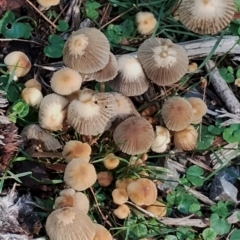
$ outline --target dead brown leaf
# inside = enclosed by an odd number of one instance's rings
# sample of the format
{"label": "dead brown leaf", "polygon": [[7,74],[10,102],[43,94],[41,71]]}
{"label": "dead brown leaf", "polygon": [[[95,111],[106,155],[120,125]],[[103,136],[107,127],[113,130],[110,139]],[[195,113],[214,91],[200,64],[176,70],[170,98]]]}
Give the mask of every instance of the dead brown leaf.
{"label": "dead brown leaf", "polygon": [[24,4],[24,0],[0,0],[0,14],[2,14],[2,12],[10,10],[18,9],[19,8]]}

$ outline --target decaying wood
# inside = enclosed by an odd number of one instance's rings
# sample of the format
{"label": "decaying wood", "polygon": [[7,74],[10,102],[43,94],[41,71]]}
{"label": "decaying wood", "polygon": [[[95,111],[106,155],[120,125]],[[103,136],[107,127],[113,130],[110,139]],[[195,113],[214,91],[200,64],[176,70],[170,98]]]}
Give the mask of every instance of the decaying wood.
{"label": "decaying wood", "polygon": [[216,117],[219,118],[229,118],[229,119],[225,121],[220,124],[221,127],[228,126],[232,124],[240,124],[240,116],[239,116],[235,114],[228,113],[225,109],[220,109],[222,110],[217,110],[215,111],[221,114]]}
{"label": "decaying wood", "polygon": [[231,214],[232,215],[227,218],[227,222],[230,224],[234,224],[240,221],[238,217],[240,210],[238,209],[236,210]]}

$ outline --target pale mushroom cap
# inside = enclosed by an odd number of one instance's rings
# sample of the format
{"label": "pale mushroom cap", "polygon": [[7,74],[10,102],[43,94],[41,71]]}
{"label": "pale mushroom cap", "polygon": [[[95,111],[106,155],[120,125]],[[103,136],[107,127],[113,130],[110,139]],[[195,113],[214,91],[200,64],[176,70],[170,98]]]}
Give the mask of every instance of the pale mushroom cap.
{"label": "pale mushroom cap", "polygon": [[103,162],[104,166],[108,169],[110,170],[114,169],[118,166],[120,162],[119,158],[112,153],[108,154],[104,157]]}
{"label": "pale mushroom cap", "polygon": [[118,59],[118,69],[119,73],[118,74],[113,80],[109,81],[109,86],[114,90],[126,96],[137,96],[142,94],[147,91],[147,90],[149,86],[149,82],[146,77],[142,67],[138,60],[133,56],[129,55],[121,55]]}
{"label": "pale mushroom cap", "polygon": [[92,239],[95,240],[112,240],[113,238],[109,231],[106,228],[99,224],[94,224],[96,233],[95,234],[94,238]]}
{"label": "pale mushroom cap", "polygon": [[119,188],[119,189],[117,188],[113,190],[112,193],[113,202],[116,204],[120,205],[126,203],[128,200],[128,194],[126,190],[124,189]]}
{"label": "pale mushroom cap", "polygon": [[95,227],[93,223],[89,217],[82,211],[78,209],[71,207],[64,207],[66,208],[57,209],[52,212],[48,217],[46,223],[46,230],[51,240],[64,240],[68,239],[75,240],[81,239],[82,240],[88,240],[93,239],[96,231],[95,232]]}
{"label": "pale mushroom cap", "polygon": [[196,71],[198,67],[197,63],[193,62],[190,64],[189,63],[188,70],[191,74],[192,73]]}
{"label": "pale mushroom cap", "polygon": [[155,137],[155,138],[151,146],[152,151],[159,153],[164,152],[167,148],[167,144],[170,143],[170,135],[169,130],[161,126],[156,126]]}
{"label": "pale mushroom cap", "polygon": [[64,179],[65,183],[74,189],[78,191],[83,191],[90,187],[96,182],[97,178],[96,170],[95,169],[93,165],[84,161],[80,159],[76,158],[77,159],[74,159],[68,163],[66,169],[65,168]]}
{"label": "pale mushroom cap", "polygon": [[29,106],[38,108],[43,98],[42,92],[35,88],[24,88],[22,91],[21,96],[22,98]]}
{"label": "pale mushroom cap", "polygon": [[109,173],[105,171],[103,172],[99,172],[97,175],[97,179],[100,186],[105,187],[109,186],[112,182],[113,180],[113,176]]}
{"label": "pale mushroom cap", "polygon": [[63,126],[63,122],[66,117],[68,101],[67,99],[63,97],[56,94],[50,94],[46,96],[45,96],[42,101],[40,105],[39,114],[39,123],[41,127],[48,130],[53,131],[61,130]]}
{"label": "pale mushroom cap", "polygon": [[184,25],[190,30],[197,33],[202,34],[212,34],[212,35],[217,33],[227,26],[233,18],[235,11],[235,7],[234,0],[182,0],[179,9],[179,18],[183,25]]}
{"label": "pale mushroom cap", "polygon": [[160,86],[170,85],[180,80],[186,73],[188,69],[188,58],[187,54],[185,50],[182,46],[175,44],[169,39],[157,38],[149,38],[142,43],[139,48],[137,54],[138,59],[142,66],[148,78],[149,78],[155,83]]}
{"label": "pale mushroom cap", "polygon": [[63,68],[63,69],[56,71],[53,75],[51,79],[51,87],[54,92],[60,95],[69,95],[74,92],[80,89],[82,83],[82,79],[81,75],[77,72],[69,68]]}
{"label": "pale mushroom cap", "polygon": [[95,28],[83,28],[73,33],[69,38],[65,44],[63,52],[63,60],[65,65],[81,73],[87,74],[96,72],[102,70],[106,66],[109,61],[110,47],[108,40],[102,32]]}
{"label": "pale mushroom cap", "polygon": [[187,100],[191,105],[193,110],[193,114],[191,122],[191,123],[195,124],[193,123],[199,122],[199,119],[203,119],[202,118],[207,112],[207,106],[203,100],[199,98],[195,97],[189,97],[191,98],[187,98]]}
{"label": "pale mushroom cap", "polygon": [[240,78],[237,78],[234,83],[237,87],[240,87]]}
{"label": "pale mushroom cap", "polygon": [[58,5],[60,2],[60,0],[36,0],[40,5],[46,8],[50,8],[49,7]]}
{"label": "pale mushroom cap", "polygon": [[162,107],[162,117],[164,122],[169,130],[176,131],[180,131],[190,125],[192,118],[193,114],[193,110],[191,105],[186,99],[179,97],[172,97],[165,102]]}
{"label": "pale mushroom cap", "polygon": [[147,206],[151,205],[156,201],[157,197],[157,189],[155,185],[151,180],[143,178],[140,178],[133,182],[128,185],[127,190],[128,195],[131,201],[140,206],[146,205]]}
{"label": "pale mushroom cap", "polygon": [[122,179],[118,179],[116,182],[116,188],[119,188],[127,190],[127,186],[131,183],[135,181],[134,179],[130,178],[124,178]]}
{"label": "pale mushroom cap", "polygon": [[123,205],[119,205],[118,208],[113,211],[113,212],[116,217],[120,219],[124,219],[127,218],[130,213],[130,209],[129,208],[126,204],[121,204]]}
{"label": "pale mushroom cap", "polygon": [[15,67],[16,67],[14,74],[14,75],[18,77],[22,77],[24,76],[30,71],[31,67],[31,63],[27,55],[20,51],[14,51],[10,53],[4,58],[4,64],[6,64],[8,69],[10,73],[13,72]]}
{"label": "pale mushroom cap", "polygon": [[89,144],[87,143],[83,143],[80,141],[70,140],[72,141],[67,142],[64,147],[62,152],[63,156],[64,157],[66,162],[70,162],[72,159],[76,158],[80,158],[85,161],[88,162],[89,162],[90,158],[90,155],[92,150]]}
{"label": "pale mushroom cap", "polygon": [[155,201],[154,204],[147,207],[146,210],[150,212],[156,216],[159,217],[164,217],[166,215],[167,211],[166,205],[158,201]]}
{"label": "pale mushroom cap", "polygon": [[190,125],[185,129],[181,131],[175,132],[174,133],[174,144],[177,149],[180,149],[188,151],[194,150],[196,147],[197,140],[198,136],[198,133],[193,126]]}
{"label": "pale mushroom cap", "polygon": [[138,32],[143,35],[147,35],[152,33],[157,24],[157,21],[153,14],[150,12],[138,12],[136,15],[136,21]]}
{"label": "pale mushroom cap", "polygon": [[122,122],[122,123],[118,125],[113,134],[113,138],[115,143],[121,150],[121,151],[130,155],[134,155],[146,152],[148,151],[154,139],[154,132],[152,126],[146,119],[139,117],[130,117]]}
{"label": "pale mushroom cap", "polygon": [[116,117],[116,102],[112,94],[108,93],[99,93],[92,91],[85,90],[81,92],[78,100],[74,100],[69,104],[68,111],[68,117],[67,117],[69,125],[73,127],[78,133],[85,135],[96,135],[100,134],[109,129],[113,121]]}
{"label": "pale mushroom cap", "polygon": [[38,89],[40,92],[42,88],[40,81],[39,83],[36,79],[31,79],[27,81],[26,81],[24,85],[28,88],[33,88],[31,87]]}

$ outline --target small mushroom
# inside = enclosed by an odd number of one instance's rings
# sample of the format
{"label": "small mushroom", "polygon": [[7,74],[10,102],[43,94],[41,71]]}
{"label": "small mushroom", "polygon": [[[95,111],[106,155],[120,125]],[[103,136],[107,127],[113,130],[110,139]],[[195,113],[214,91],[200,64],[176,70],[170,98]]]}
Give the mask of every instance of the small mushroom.
{"label": "small mushroom", "polygon": [[146,209],[147,211],[152,213],[153,214],[157,217],[163,217],[165,216],[167,212],[166,207],[166,205],[158,201],[155,201],[153,205],[148,206]]}
{"label": "small mushroom", "polygon": [[155,137],[155,138],[151,146],[151,150],[154,152],[158,153],[162,153],[162,152],[166,151],[167,147],[167,144],[170,143],[170,135],[169,130],[161,126],[156,126]]}
{"label": "small mushroom", "polygon": [[95,240],[112,240],[113,238],[109,231],[106,228],[99,224],[94,224],[96,233],[95,234],[94,238],[92,239]]}
{"label": "small mushroom", "polygon": [[39,106],[43,98],[43,96],[41,92],[41,90],[40,92],[37,88],[33,88],[34,87],[30,88],[24,88],[22,91],[21,96],[22,98],[28,105],[32,107],[39,108]]}
{"label": "small mushroom", "polygon": [[35,79],[31,79],[27,81],[26,81],[24,85],[28,88],[35,88],[39,90],[40,92],[42,88],[42,87],[40,82]]}
{"label": "small mushroom", "polygon": [[237,87],[240,87],[240,78],[237,78],[234,83]]}
{"label": "small mushroom", "polygon": [[117,188],[113,190],[112,193],[113,202],[116,204],[120,205],[126,203],[128,200],[128,194],[126,190],[124,189],[119,188],[119,189]]}
{"label": "small mushroom", "polygon": [[119,158],[112,153],[110,153],[106,155],[103,160],[103,163],[106,168],[110,170],[114,169],[118,166],[120,162]]}
{"label": "small mushroom", "polygon": [[139,33],[143,35],[148,35],[152,33],[155,28],[157,24],[157,21],[153,14],[150,12],[138,12],[136,15],[136,22],[137,28]]}
{"label": "small mushroom", "polygon": [[193,62],[190,64],[189,63],[188,70],[191,74],[192,73],[196,71],[198,67],[197,63]]}
{"label": "small mushroom", "polygon": [[113,179],[113,176],[109,173],[105,171],[103,172],[99,172],[97,175],[98,184],[103,187],[107,187],[108,186],[112,183]]}
{"label": "small mushroom", "polygon": [[118,218],[120,219],[124,219],[128,217],[130,213],[130,211],[129,207],[125,204],[122,204],[118,206],[118,208],[113,211],[114,215]]}
{"label": "small mushroom", "polygon": [[116,182],[116,188],[124,189],[127,190],[127,186],[131,183],[135,181],[134,179],[130,178],[121,178],[123,179],[118,179]]}
{"label": "small mushroom", "polygon": [[40,7],[40,10],[46,10],[53,6],[55,6],[59,4],[60,2],[60,0],[35,0],[39,3]]}

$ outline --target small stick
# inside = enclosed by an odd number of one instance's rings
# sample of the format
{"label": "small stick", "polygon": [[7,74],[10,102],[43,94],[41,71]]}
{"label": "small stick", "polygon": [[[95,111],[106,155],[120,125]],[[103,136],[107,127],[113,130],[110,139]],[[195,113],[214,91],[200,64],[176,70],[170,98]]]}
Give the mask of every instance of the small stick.
{"label": "small stick", "polygon": [[0,41],[4,42],[11,41],[27,42],[29,42],[40,45],[40,46],[44,46],[42,44],[32,40],[17,39],[9,39],[11,38],[4,39],[0,38]]}
{"label": "small stick", "polygon": [[66,13],[66,15],[64,19],[65,22],[69,22],[71,17],[73,8],[76,4],[78,0],[72,0],[70,3],[69,7]]}

